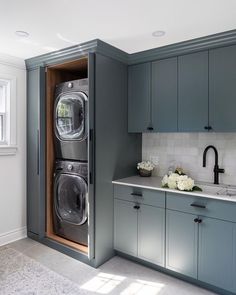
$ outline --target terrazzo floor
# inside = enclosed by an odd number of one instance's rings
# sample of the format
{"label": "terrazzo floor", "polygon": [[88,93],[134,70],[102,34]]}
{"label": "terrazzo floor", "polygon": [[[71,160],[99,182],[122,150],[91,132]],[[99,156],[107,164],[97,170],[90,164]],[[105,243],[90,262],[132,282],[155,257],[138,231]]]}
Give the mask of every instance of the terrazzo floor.
{"label": "terrazzo floor", "polygon": [[[0,270],[0,295],[15,294],[34,295],[48,294],[46,295],[56,294],[60,295],[65,294],[82,294],[86,295],[97,294],[115,295],[113,294],[127,295],[211,295],[215,294],[182,281],[148,268],[125,259],[116,256],[97,269],[91,267],[37,242],[27,238],[1,247],[0,252],[4,250],[8,257],[7,265],[12,265],[11,272],[3,271]],[[50,281],[50,285],[60,285],[60,288],[54,288],[53,291],[47,290],[49,284],[38,284],[34,283],[34,290],[29,286],[28,292],[21,293],[16,291],[16,287],[17,281],[12,280],[10,276],[14,271],[13,267],[15,267],[11,260],[18,254],[21,258],[21,266],[29,265],[33,264],[39,274]],[[8,279],[8,291],[3,291],[3,281],[5,284]],[[32,280],[33,274],[28,274],[30,278],[29,282],[37,280],[37,273]],[[2,255],[6,258],[6,254]]]}

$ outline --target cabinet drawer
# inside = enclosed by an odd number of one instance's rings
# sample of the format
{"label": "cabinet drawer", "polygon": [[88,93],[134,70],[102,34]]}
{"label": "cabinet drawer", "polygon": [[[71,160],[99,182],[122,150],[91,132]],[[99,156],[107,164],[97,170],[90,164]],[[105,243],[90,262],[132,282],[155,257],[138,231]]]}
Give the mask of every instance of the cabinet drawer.
{"label": "cabinet drawer", "polygon": [[219,200],[203,198],[195,196],[190,195],[186,195],[171,193],[167,193],[166,205],[168,209],[176,210],[197,215],[205,216],[210,217],[236,222],[236,203]]}
{"label": "cabinet drawer", "polygon": [[163,192],[152,190],[145,189],[137,187],[134,187],[122,185],[114,185],[114,197],[120,199],[128,201],[137,202],[141,204],[143,204],[165,208],[165,192]]}

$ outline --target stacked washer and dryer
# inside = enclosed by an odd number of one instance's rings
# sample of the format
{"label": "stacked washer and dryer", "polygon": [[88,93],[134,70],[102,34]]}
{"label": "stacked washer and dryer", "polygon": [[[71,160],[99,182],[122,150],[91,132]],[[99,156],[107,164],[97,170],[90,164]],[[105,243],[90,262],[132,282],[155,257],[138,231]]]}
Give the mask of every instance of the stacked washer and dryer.
{"label": "stacked washer and dryer", "polygon": [[54,182],[53,217],[54,233],[64,238],[83,245],[88,245],[88,153],[88,79],[81,79],[62,83],[57,85],[55,91],[54,119],[55,143],[55,156],[56,154]]}

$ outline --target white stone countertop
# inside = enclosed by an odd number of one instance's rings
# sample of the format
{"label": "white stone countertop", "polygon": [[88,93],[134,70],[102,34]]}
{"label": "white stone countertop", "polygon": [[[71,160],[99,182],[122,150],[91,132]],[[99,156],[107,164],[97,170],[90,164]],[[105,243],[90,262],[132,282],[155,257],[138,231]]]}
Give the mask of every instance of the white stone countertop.
{"label": "white stone countertop", "polygon": [[161,184],[162,178],[154,176],[152,177],[141,177],[138,175],[135,176],[133,176],[117,180],[112,181],[113,184],[116,184],[130,186],[143,188],[174,193],[189,195],[197,196],[201,197],[233,202],[236,202],[236,186],[220,184],[221,185],[216,185],[208,183],[202,182],[196,182],[195,180],[195,185],[199,186],[203,191],[182,191],[173,189],[163,188]]}

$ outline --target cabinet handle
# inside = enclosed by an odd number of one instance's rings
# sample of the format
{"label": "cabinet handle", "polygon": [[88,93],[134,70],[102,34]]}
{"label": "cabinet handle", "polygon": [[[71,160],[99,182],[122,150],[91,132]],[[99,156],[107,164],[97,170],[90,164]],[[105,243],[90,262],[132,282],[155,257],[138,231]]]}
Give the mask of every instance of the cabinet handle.
{"label": "cabinet handle", "polygon": [[206,206],[193,203],[189,206],[200,208],[203,209],[207,208],[206,207]]}
{"label": "cabinet handle", "polygon": [[40,162],[39,149],[39,143],[40,145],[39,139],[40,141],[39,136],[39,128],[37,131],[37,145],[36,149],[38,150],[36,150],[37,156],[37,175],[39,175],[39,167],[40,163],[38,162]]}
{"label": "cabinet handle", "polygon": [[142,193],[131,193],[132,196],[143,197]]}
{"label": "cabinet handle", "polygon": [[202,219],[196,218],[195,217],[194,222],[199,224],[202,223]]}
{"label": "cabinet handle", "polygon": [[137,209],[140,209],[140,206],[136,205],[132,208],[139,210]]}
{"label": "cabinet handle", "polygon": [[153,129],[153,127],[147,127],[147,131],[148,130],[152,131]]}
{"label": "cabinet handle", "polygon": [[210,126],[205,126],[204,129],[207,130],[212,130],[212,127]]}

